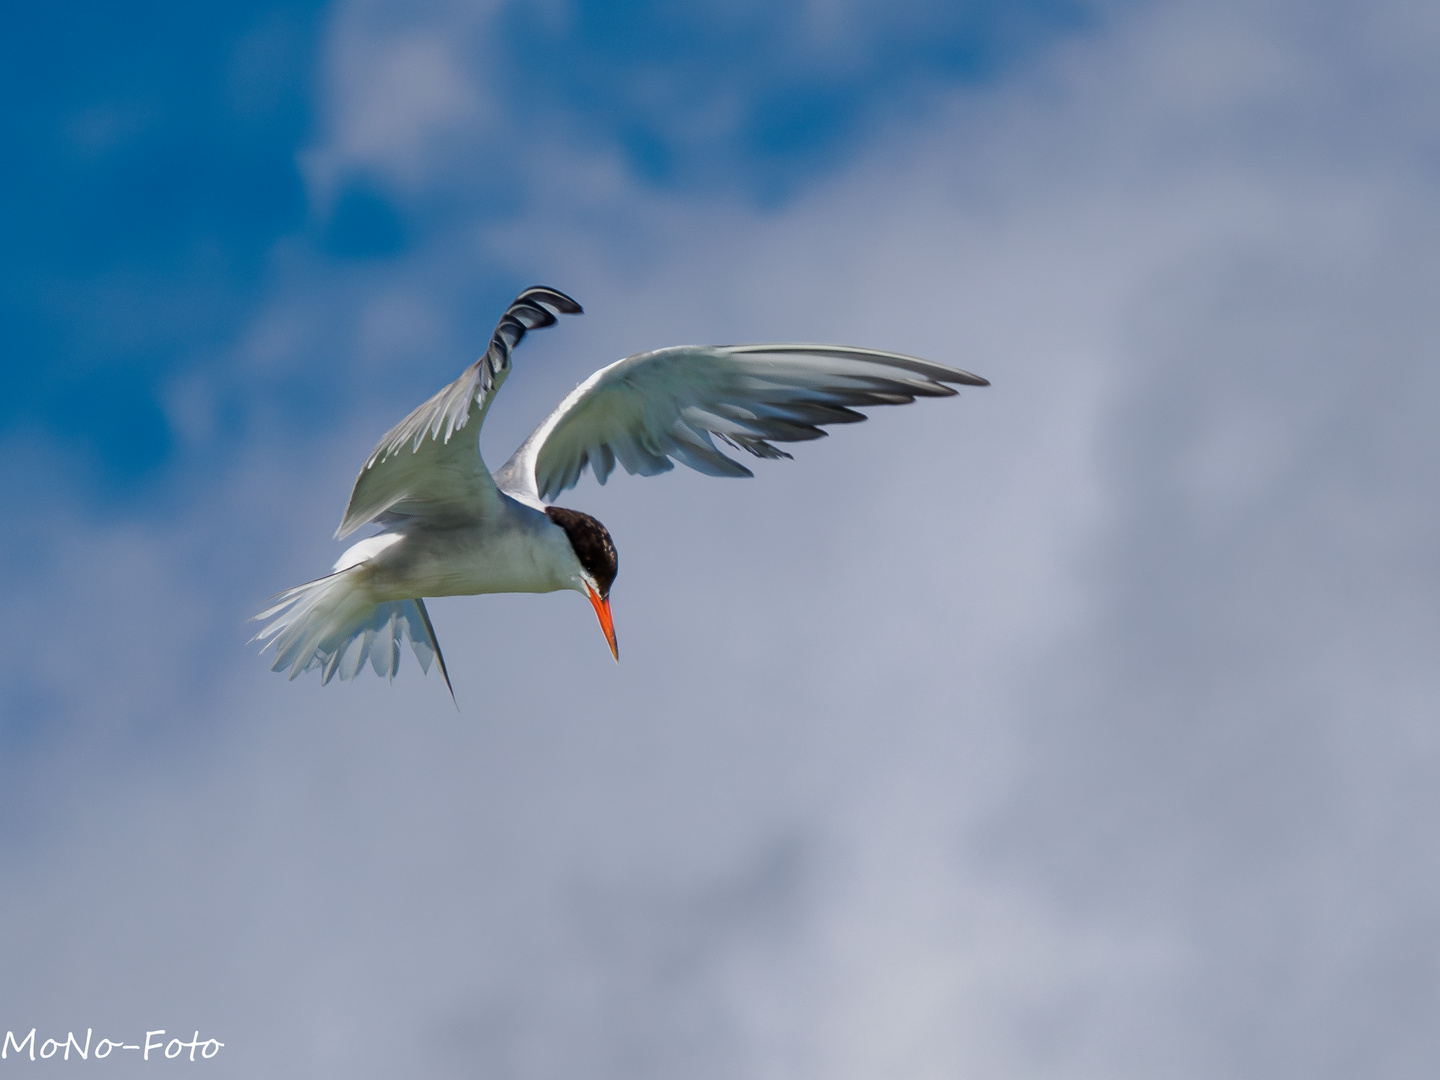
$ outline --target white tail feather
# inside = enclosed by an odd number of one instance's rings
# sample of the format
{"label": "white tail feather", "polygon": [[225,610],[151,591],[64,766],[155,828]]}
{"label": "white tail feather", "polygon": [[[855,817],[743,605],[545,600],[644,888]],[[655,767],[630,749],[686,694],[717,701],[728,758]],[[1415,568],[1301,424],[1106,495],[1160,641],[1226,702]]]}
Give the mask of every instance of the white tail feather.
{"label": "white tail feather", "polygon": [[451,683],[422,599],[409,599],[376,603],[364,587],[364,566],[354,566],[286,591],[275,598],[277,602],[253,618],[271,621],[253,638],[276,648],[272,670],[289,672],[290,680],[313,668],[321,669],[323,685],[337,675],[343,680],[354,678],[368,662],[378,675],[392,677],[399,671],[402,639],[407,637],[422,670],[428,672],[432,659],[437,659],[448,688]]}

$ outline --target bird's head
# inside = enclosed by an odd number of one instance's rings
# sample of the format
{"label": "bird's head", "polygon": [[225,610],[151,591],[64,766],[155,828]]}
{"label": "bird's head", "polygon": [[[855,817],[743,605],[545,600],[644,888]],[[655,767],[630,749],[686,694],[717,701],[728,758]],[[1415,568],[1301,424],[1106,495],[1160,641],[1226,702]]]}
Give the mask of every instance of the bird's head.
{"label": "bird's head", "polygon": [[565,532],[580,568],[572,587],[586,595],[593,606],[613,655],[618,662],[618,649],[609,602],[609,593],[618,570],[618,558],[614,544],[607,530],[598,520],[581,512],[560,507],[546,507],[546,515]]}

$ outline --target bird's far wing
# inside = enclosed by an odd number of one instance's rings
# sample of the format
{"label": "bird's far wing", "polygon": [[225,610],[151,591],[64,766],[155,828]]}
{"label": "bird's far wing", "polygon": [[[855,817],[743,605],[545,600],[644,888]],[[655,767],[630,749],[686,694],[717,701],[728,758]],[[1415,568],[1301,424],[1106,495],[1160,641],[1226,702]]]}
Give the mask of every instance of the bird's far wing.
{"label": "bird's far wing", "polygon": [[418,516],[439,524],[460,524],[478,519],[496,496],[495,484],[478,453],[478,433],[491,401],[509,373],[512,351],[528,331],[552,325],[558,320],[549,308],[567,314],[581,314],[580,304],[557,290],[535,286],[520,293],[499,320],[486,353],[450,384],[411,413],[380,440],[360,472],[336,536],[341,539],[368,522]]}
{"label": "bird's far wing", "polygon": [[531,502],[546,502],[575,484],[588,464],[602,485],[618,461],[631,474],[653,475],[673,468],[673,459],[712,476],[751,476],[751,471],[720,451],[711,436],[760,458],[790,457],[772,443],[814,439],[826,434],[820,426],[866,419],[854,407],[910,403],[917,397],[955,394],[950,384],[985,386],[988,381],[964,371],[910,356],[845,346],[796,344],[680,346],[634,355],[602,369],[578,386],[527,439],[494,477],[501,490]]}

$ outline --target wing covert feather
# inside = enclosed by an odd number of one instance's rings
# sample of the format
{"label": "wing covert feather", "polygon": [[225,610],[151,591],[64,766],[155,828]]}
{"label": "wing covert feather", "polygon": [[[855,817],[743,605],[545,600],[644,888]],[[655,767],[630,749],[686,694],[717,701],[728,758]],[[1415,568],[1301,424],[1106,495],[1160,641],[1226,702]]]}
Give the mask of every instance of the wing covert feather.
{"label": "wing covert feather", "polygon": [[581,314],[581,306],[559,290],[538,286],[521,291],[499,320],[487,351],[454,381],[417,408],[381,439],[359,473],[336,537],[343,538],[365,523],[418,515],[439,524],[459,524],[479,518],[496,498],[495,484],[478,451],[478,433],[488,407],[510,371],[512,352],[528,331],[552,325],[558,320],[550,308],[565,314]]}
{"label": "wing covert feather", "polygon": [[651,475],[667,471],[678,461],[711,476],[751,476],[750,470],[721,451],[714,439],[763,459],[791,457],[773,443],[810,440],[826,435],[823,426],[865,420],[856,407],[908,403],[918,397],[954,395],[952,384],[985,386],[987,381],[968,372],[914,357],[846,346],[797,344],[679,346],[633,355],[602,369],[580,384],[527,439],[494,477],[501,490],[531,502],[548,502],[576,483],[588,465],[602,485],[618,463],[632,474]]}

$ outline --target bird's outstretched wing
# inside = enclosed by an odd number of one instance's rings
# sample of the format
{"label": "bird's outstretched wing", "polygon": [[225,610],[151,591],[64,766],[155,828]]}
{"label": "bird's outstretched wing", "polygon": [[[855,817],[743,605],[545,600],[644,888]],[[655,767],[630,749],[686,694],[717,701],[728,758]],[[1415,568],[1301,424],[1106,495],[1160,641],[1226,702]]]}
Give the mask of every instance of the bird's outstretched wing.
{"label": "bird's outstretched wing", "polygon": [[459,525],[480,518],[497,496],[494,481],[478,455],[478,433],[488,407],[509,373],[512,351],[528,331],[548,326],[558,321],[550,308],[565,314],[581,314],[582,306],[559,290],[537,286],[522,291],[500,318],[487,351],[458,378],[411,413],[379,441],[358,476],[336,538],[342,538],[371,521],[420,516],[438,523]]}
{"label": "bird's outstretched wing", "polygon": [[955,368],[904,355],[845,346],[801,344],[765,344],[732,346],[678,346],[630,356],[595,373],[572,391],[494,476],[501,490],[527,501],[544,503],[575,484],[588,464],[602,485],[618,462],[631,474],[653,475],[673,468],[673,459],[712,476],[751,476],[752,472],[719,450],[712,437],[762,458],[790,457],[772,443],[814,439],[826,434],[820,426],[866,419],[853,407],[910,403],[917,397],[956,394],[949,384],[984,386],[988,381]]}

